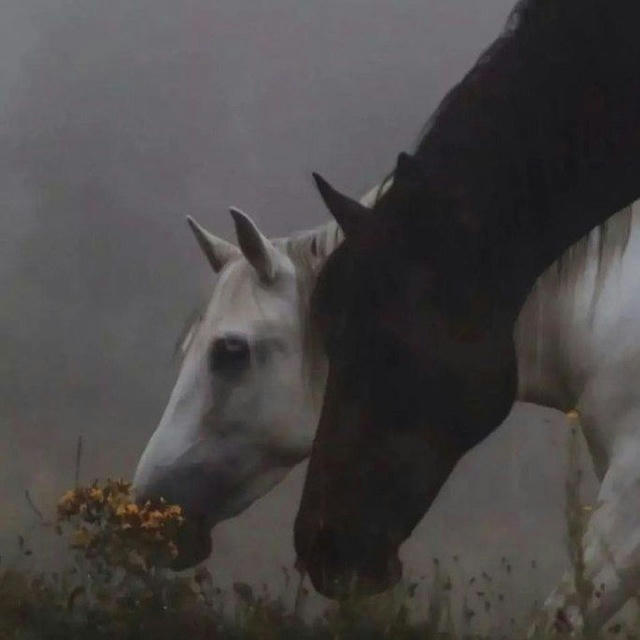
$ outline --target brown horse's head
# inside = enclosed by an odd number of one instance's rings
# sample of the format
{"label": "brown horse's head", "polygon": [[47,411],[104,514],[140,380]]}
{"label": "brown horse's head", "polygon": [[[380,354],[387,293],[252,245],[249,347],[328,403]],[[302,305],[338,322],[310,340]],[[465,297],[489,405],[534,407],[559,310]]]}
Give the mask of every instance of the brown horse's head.
{"label": "brown horse's head", "polygon": [[[459,458],[501,422],[511,408],[517,383],[512,337],[514,310],[493,308],[491,292],[481,287],[482,280],[464,282],[454,260],[458,247],[434,246],[432,251],[406,230],[405,220],[385,214],[386,203],[403,195],[395,184],[372,211],[363,212],[359,205],[341,196],[317,176],[321,195],[345,231],[346,241],[329,259],[316,286],[313,302],[314,320],[324,339],[330,364],[326,394],[295,529],[295,544],[301,565],[308,571],[316,589],[331,597],[356,584],[365,592],[378,592],[392,585],[401,574],[397,551],[427,510]],[[453,236],[444,231],[443,243]]]}

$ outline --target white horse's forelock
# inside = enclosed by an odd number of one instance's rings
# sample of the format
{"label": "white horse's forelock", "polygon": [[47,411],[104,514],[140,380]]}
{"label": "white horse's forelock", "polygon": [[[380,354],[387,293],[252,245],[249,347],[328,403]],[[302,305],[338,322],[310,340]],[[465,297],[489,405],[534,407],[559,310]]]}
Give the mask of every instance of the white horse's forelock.
{"label": "white horse's forelock", "polygon": [[[301,310],[301,321],[306,322],[307,308],[319,269],[329,255],[337,248],[344,238],[342,231],[334,219],[329,222],[306,231],[295,233],[290,236],[272,239],[274,246],[290,258],[295,267],[298,278],[300,299],[304,304]],[[191,310],[183,324],[183,327],[175,343],[174,355],[182,361],[202,320],[206,306],[201,304]],[[393,177],[389,176],[378,185],[369,190],[360,200],[363,205],[371,207],[388,189],[391,185]],[[314,345],[310,341],[309,346],[315,351]],[[315,360],[312,354],[311,360]]]}

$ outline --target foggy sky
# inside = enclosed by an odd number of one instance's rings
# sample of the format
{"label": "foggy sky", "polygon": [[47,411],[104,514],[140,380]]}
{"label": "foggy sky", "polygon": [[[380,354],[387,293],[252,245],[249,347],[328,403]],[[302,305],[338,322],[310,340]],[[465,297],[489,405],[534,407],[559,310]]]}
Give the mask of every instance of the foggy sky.
{"label": "foggy sky", "polygon": [[[410,150],[423,124],[440,100],[500,30],[513,0],[426,0],[272,0],[265,2],[242,0],[112,0],[108,3],[74,0],[5,0],[0,7],[0,183],[2,187],[0,250],[0,388],[3,443],[0,453],[0,497],[8,530],[18,530],[30,516],[21,494],[28,487],[41,505],[49,505],[72,481],[75,440],[81,433],[86,441],[82,478],[128,475],[160,416],[177,372],[171,353],[185,318],[208,294],[215,280],[183,222],[189,213],[218,235],[232,239],[228,205],[237,205],[252,214],[267,235],[282,235],[323,222],[327,218],[309,178],[315,169],[347,192],[359,196],[394,166],[399,151]],[[276,522],[273,535],[290,556],[289,540],[281,541],[296,505],[291,497],[262,502],[254,511]],[[239,536],[254,550],[266,543]]]}

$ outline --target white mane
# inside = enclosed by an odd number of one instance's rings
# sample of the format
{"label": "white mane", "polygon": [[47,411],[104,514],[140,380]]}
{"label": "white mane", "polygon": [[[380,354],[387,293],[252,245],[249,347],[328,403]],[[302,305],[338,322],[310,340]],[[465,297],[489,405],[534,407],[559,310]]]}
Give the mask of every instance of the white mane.
{"label": "white mane", "polygon": [[618,212],[566,250],[564,254],[539,277],[529,297],[536,296],[544,296],[547,291],[561,285],[570,291],[578,280],[583,278],[589,264],[596,266],[592,304],[596,303],[604,282],[610,269],[623,255],[628,243],[634,225],[638,225],[638,220],[634,213],[634,205],[630,205]]}

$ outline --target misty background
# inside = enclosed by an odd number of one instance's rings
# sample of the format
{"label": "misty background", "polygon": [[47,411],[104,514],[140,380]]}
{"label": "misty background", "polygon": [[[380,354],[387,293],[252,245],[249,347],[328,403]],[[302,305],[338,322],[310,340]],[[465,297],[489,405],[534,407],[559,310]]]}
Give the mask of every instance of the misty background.
{"label": "misty background", "polygon": [[[34,516],[23,497],[26,488],[46,513],[73,481],[75,444],[79,434],[85,439],[80,480],[131,475],[141,451],[159,419],[178,371],[172,352],[189,312],[206,300],[216,280],[183,221],[189,213],[215,233],[233,241],[229,204],[249,211],[267,235],[283,235],[324,222],[327,216],[309,177],[316,169],[348,194],[361,195],[391,169],[400,150],[410,150],[427,117],[500,30],[514,0],[407,0],[207,0],[110,0],[3,0],[0,4],[0,400],[0,499],[2,522],[0,555],[12,558],[17,532],[33,530]],[[556,412],[520,405],[500,430],[464,459],[432,509],[402,550],[408,576],[419,577],[429,572],[433,557],[459,556],[466,575],[502,566],[499,559],[509,555],[514,567],[509,594],[526,605],[545,595],[565,566],[563,508],[567,425]],[[258,585],[265,582],[277,593],[283,582],[282,566],[293,567],[292,526],[305,469],[298,467],[282,485],[240,517],[216,527],[210,569],[221,586],[240,579]]]}

